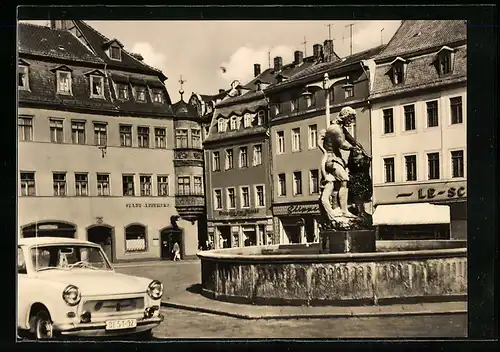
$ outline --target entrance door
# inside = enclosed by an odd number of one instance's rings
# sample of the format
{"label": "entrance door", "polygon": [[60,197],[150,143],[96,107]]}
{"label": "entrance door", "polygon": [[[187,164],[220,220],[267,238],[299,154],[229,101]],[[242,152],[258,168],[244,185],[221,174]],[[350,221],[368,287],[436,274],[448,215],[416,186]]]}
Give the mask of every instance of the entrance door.
{"label": "entrance door", "polygon": [[[182,230],[173,228],[169,228],[161,231],[161,260],[172,260],[174,255],[172,252],[173,247],[176,242],[178,243],[180,248],[182,249]],[[181,259],[183,254],[181,249]]]}
{"label": "entrance door", "polygon": [[231,231],[230,226],[220,226],[216,229],[218,229],[220,234],[219,239],[219,248],[229,248],[232,246],[231,235]]}
{"label": "entrance door", "polygon": [[36,223],[28,225],[22,228],[22,234],[23,238],[38,237],[62,237],[73,238],[75,237],[76,229],[75,225],[68,223],[64,222],[50,221],[41,221]]}
{"label": "entrance door", "polygon": [[297,225],[288,225],[288,224],[283,226],[285,233],[288,238],[289,243],[301,243],[301,234],[300,227]]}
{"label": "entrance door", "polygon": [[88,241],[98,244],[103,248],[103,250],[110,261],[113,262],[113,243],[112,228],[105,226],[96,226],[88,229],[87,234]]}

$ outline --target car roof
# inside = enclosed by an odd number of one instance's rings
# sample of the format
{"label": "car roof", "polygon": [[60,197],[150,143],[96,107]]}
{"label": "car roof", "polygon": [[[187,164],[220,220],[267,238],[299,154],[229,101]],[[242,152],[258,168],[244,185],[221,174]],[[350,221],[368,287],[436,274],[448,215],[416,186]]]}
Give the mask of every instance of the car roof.
{"label": "car roof", "polygon": [[80,245],[86,245],[99,246],[94,243],[89,241],[70,238],[54,237],[33,237],[31,238],[23,238],[18,240],[18,245],[22,246],[45,245],[57,244]]}

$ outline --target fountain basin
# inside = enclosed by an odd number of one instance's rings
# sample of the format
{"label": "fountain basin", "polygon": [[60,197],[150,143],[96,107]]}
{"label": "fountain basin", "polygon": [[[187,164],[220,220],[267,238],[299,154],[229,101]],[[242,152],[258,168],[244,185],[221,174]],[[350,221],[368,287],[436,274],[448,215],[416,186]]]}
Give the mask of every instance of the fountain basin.
{"label": "fountain basin", "polygon": [[197,253],[201,261],[202,277],[202,294],[213,299],[237,303],[272,305],[352,305],[383,304],[462,300],[466,299],[467,291],[467,251],[465,241],[377,241],[376,246],[377,251],[370,253],[320,254],[320,244],[298,244],[248,247],[214,250]]}

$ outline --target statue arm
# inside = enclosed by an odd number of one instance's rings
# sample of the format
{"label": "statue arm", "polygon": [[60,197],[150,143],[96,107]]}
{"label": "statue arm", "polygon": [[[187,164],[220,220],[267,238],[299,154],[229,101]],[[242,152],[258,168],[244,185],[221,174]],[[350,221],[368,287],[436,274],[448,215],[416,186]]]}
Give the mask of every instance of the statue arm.
{"label": "statue arm", "polygon": [[326,165],[327,159],[328,161],[328,157],[327,153],[324,153],[324,154],[321,161],[321,168],[322,176],[325,180],[327,178]]}

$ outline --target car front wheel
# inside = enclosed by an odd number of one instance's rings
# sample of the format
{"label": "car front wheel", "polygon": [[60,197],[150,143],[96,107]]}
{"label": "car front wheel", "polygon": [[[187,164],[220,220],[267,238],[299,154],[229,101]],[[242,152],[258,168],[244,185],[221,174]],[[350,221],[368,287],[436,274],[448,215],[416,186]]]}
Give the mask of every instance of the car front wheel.
{"label": "car front wheel", "polygon": [[49,315],[47,311],[41,310],[34,315],[31,319],[31,323],[30,324],[32,329],[31,330],[35,338],[39,340],[48,339],[53,339],[53,326]]}

